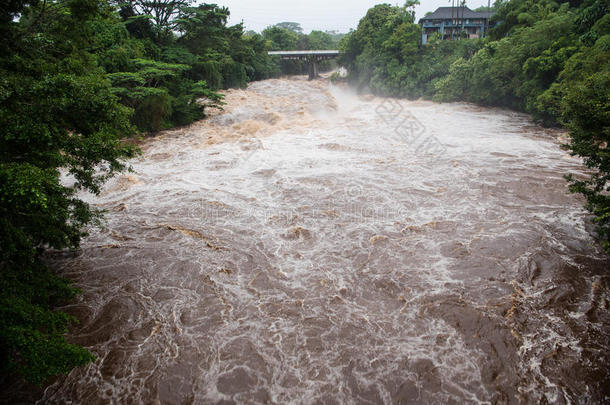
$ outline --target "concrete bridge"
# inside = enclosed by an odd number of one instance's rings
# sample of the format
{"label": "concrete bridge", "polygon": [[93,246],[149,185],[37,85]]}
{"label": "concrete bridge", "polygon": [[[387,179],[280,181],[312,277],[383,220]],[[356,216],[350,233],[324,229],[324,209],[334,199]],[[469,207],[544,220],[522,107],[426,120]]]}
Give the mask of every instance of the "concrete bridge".
{"label": "concrete bridge", "polygon": [[302,50],[300,51],[271,51],[267,53],[270,55],[278,56],[282,59],[295,60],[309,60],[309,80],[313,80],[319,76],[318,71],[318,61],[335,58],[339,56],[340,52],[337,50]]}

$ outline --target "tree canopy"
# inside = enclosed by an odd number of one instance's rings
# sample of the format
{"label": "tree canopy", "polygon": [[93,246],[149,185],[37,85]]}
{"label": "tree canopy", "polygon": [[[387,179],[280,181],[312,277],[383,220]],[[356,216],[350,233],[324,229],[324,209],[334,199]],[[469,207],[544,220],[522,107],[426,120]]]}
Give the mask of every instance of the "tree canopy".
{"label": "tree canopy", "polygon": [[280,72],[277,63],[267,55],[267,41],[257,34],[245,35],[242,25],[227,26],[229,12],[226,8],[205,4],[192,7],[190,1],[178,0],[110,2],[106,0],[11,0],[0,5],[0,212],[0,364],[1,376],[18,375],[36,384],[90,361],[95,357],[84,349],[66,342],[64,334],[75,319],[54,308],[74,297],[78,291],[46,267],[41,255],[47,249],[75,249],[86,232],[86,226],[100,219],[100,213],[76,197],[80,189],[97,194],[107,179],[126,168],[125,160],[137,152],[124,141],[135,135],[189,123],[204,116],[205,108],[222,106],[222,97],[215,91],[222,88],[246,86],[247,82],[272,76]]}

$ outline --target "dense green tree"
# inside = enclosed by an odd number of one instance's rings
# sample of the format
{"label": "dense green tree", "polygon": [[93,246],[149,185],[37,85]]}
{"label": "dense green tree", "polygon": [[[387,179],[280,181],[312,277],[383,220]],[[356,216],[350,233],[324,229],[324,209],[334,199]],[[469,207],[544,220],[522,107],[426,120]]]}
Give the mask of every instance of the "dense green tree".
{"label": "dense green tree", "polygon": [[[85,364],[93,358],[85,349],[66,343],[64,335],[72,318],[61,312],[53,311],[54,306],[74,296],[76,292],[67,281],[53,275],[39,258],[44,248],[75,248],[84,234],[83,226],[96,217],[97,213],[74,195],[80,188],[97,193],[105,179],[124,168],[121,159],[132,155],[133,151],[120,143],[120,138],[133,133],[129,121],[130,110],[119,103],[103,70],[97,66],[95,57],[87,50],[92,38],[91,21],[105,16],[109,11],[105,3],[94,0],[60,0],[53,2],[22,2],[2,16],[2,30],[6,35],[1,38],[0,75],[0,209],[0,357],[2,375],[17,373],[35,383],[41,383],[54,374],[67,372],[74,366]],[[72,178],[68,185],[60,180],[62,171]],[[19,21],[9,16],[21,13]]]}
{"label": "dense green tree", "polygon": [[205,107],[219,107],[220,97],[214,90],[232,87],[244,87],[250,80],[269,77],[277,73],[277,64],[268,56],[265,42],[258,36],[244,36],[243,25],[228,26],[229,9],[211,4],[202,4],[196,7],[182,6],[171,21],[171,31],[166,30],[162,36],[150,35],[156,31],[148,15],[138,15],[134,10],[140,9],[122,3],[119,14],[122,18],[122,24],[115,21],[104,21],[97,32],[100,37],[108,38],[108,30],[121,34],[98,45],[96,54],[100,56],[100,62],[106,69],[113,84],[115,93],[119,96],[122,102],[135,110],[132,121],[141,131],[156,131],[178,125],[184,125],[204,117]]}
{"label": "dense green tree", "polygon": [[496,14],[492,17],[492,21],[498,23],[490,32],[491,38],[495,40],[500,39],[510,34],[516,29],[524,27],[530,27],[537,23],[553,15],[561,7],[566,7],[575,6],[575,3],[582,3],[582,1],[554,0],[500,0],[495,3]]}
{"label": "dense green tree", "polygon": [[297,34],[298,35],[303,34],[303,30],[300,24],[296,22],[282,22],[275,25],[277,27],[283,28],[293,32]]}
{"label": "dense green tree", "polygon": [[608,146],[610,142],[610,15],[606,14],[592,28],[598,38],[592,46],[583,48],[569,59],[559,78],[546,95],[550,101],[541,96],[541,104],[552,104],[560,113],[560,121],[570,130],[571,142],[567,147],[575,155],[583,157],[585,163],[593,172],[588,180],[579,180],[569,177],[572,191],[582,193],[587,199],[587,208],[594,214],[605,249],[610,252],[610,150]]}
{"label": "dense green tree", "polygon": [[450,74],[437,84],[437,98],[443,100],[465,100],[492,105],[504,106],[528,111],[549,122],[555,122],[557,118],[548,115],[549,111],[543,111],[536,108],[536,100],[556,79],[569,57],[577,50],[576,45],[579,37],[574,33],[575,23],[575,15],[565,8],[533,26],[519,28],[510,36],[489,43],[473,57],[458,60],[452,65]]}
{"label": "dense green tree", "polygon": [[179,25],[182,34],[177,40],[176,45],[182,46],[197,58],[188,76],[198,81],[204,80],[214,89],[246,86],[247,82],[256,78],[269,77],[277,73],[277,66],[267,54],[268,48],[259,34],[245,35],[243,25],[227,26],[229,12],[227,8],[214,5],[203,4],[195,8],[188,8],[186,17]]}
{"label": "dense green tree", "polygon": [[339,47],[340,42],[348,35],[344,33],[343,33],[333,30],[324,32],[327,34],[331,37],[332,43],[331,48],[334,49],[338,49]]}
{"label": "dense green tree", "polygon": [[308,36],[309,44],[307,49],[318,50],[328,50],[332,49],[336,45],[331,35],[325,32],[321,31],[317,31],[313,30]]}
{"label": "dense green tree", "polygon": [[269,42],[270,49],[275,51],[286,50],[296,50],[299,36],[295,32],[285,28],[278,26],[272,26],[267,28],[262,32],[263,38]]}
{"label": "dense green tree", "polygon": [[13,0],[0,3],[0,272],[0,380],[17,375],[37,384],[95,358],[83,348],[68,343],[64,337],[73,318],[54,308],[73,298],[78,291],[47,268],[41,258],[46,249],[77,248],[87,225],[99,221],[100,213],[77,198],[79,189],[98,194],[106,179],[125,168],[123,159],[134,155],[134,150],[122,141],[139,131],[152,131],[189,123],[204,116],[205,106],[220,106],[222,97],[212,90],[234,86],[244,86],[248,81],[276,74],[278,67],[267,54],[267,43],[259,34],[244,36],[242,25],[227,27],[228,9],[212,5],[188,7],[189,1],[144,1],[110,2],[106,0]]}
{"label": "dense green tree", "polygon": [[257,33],[244,34],[244,38],[246,49],[251,49],[252,51],[250,63],[246,68],[249,80],[254,81],[276,76],[280,73],[278,63],[273,58],[269,57],[267,53],[268,49],[267,44],[263,36]]}
{"label": "dense green tree", "polygon": [[121,6],[133,11],[137,16],[142,16],[150,21],[155,33],[157,41],[171,40],[173,31],[177,29],[178,23],[184,16],[184,11],[194,0],[126,0]]}
{"label": "dense green tree", "polygon": [[[421,46],[421,27],[414,23],[414,16],[403,7],[395,7],[385,4],[373,7],[360,22],[357,30],[353,32],[343,41],[341,46],[343,53],[341,61],[350,71],[350,82],[362,89],[369,89],[377,94],[416,98],[430,93],[431,85],[440,75],[447,73],[449,64],[444,58],[456,59],[452,56],[461,52],[465,45],[456,43],[442,43],[434,38],[426,48]],[[443,63],[434,59],[440,59]]]}

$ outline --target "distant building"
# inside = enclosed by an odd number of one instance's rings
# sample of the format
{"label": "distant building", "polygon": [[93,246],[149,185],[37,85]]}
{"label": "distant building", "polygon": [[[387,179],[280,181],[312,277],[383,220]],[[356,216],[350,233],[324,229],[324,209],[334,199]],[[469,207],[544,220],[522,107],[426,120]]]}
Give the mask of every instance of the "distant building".
{"label": "distant building", "polygon": [[471,10],[467,7],[440,7],[434,12],[420,19],[419,23],[422,27],[422,43],[426,44],[429,38],[432,34],[439,33],[442,39],[447,40],[456,39],[460,38],[460,32],[464,31],[469,38],[481,38],[485,33],[486,27],[491,29],[492,25],[487,27],[488,21],[494,13],[492,12],[476,12]]}

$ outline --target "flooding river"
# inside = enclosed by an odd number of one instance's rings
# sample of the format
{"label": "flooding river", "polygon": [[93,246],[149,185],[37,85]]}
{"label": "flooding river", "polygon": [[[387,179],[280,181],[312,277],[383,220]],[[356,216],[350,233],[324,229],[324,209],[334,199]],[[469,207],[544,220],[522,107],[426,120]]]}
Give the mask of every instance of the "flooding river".
{"label": "flooding river", "polygon": [[368,404],[429,403],[600,403],[610,400],[609,260],[599,253],[579,197],[568,194],[564,173],[584,174],[579,161],[562,151],[563,133],[534,126],[523,114],[468,105],[401,101],[354,95],[323,80],[311,82],[295,78],[255,82],[246,90],[228,91],[226,111],[187,128],[164,133],[144,143],[142,156],[132,162],[134,171],[111,181],[100,197],[84,197],[107,211],[104,229],[93,229],[78,254],[56,254],[49,260],[85,292],[65,310],[81,319],[69,337],[72,342],[85,346],[98,356],[98,362],[76,370],[47,388],[40,403],[129,404],[283,403]]}

